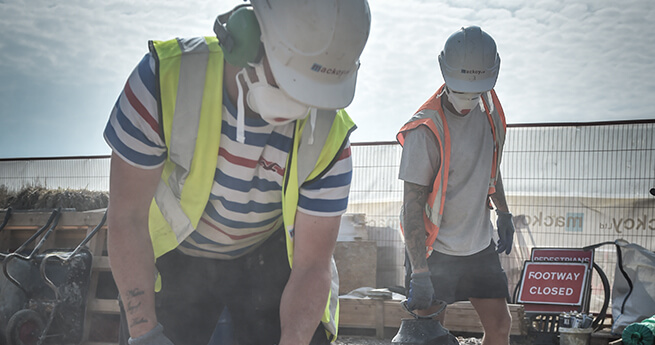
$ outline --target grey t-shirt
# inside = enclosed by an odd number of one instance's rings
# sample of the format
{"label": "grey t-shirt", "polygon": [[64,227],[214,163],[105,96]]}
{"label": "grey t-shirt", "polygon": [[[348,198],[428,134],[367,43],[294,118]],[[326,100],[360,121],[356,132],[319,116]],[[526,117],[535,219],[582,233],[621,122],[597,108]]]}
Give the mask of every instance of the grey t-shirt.
{"label": "grey t-shirt", "polygon": [[[488,247],[492,238],[493,228],[490,218],[490,209],[486,206],[493,155],[493,138],[490,125],[485,113],[477,107],[465,116],[456,115],[444,108],[451,139],[451,148],[449,174],[444,211],[439,233],[433,247],[436,251],[450,255],[466,256],[474,254]],[[438,171],[440,156],[438,142],[430,130],[424,126],[420,126],[406,134],[400,165],[399,178],[405,181],[426,186],[431,186]]]}

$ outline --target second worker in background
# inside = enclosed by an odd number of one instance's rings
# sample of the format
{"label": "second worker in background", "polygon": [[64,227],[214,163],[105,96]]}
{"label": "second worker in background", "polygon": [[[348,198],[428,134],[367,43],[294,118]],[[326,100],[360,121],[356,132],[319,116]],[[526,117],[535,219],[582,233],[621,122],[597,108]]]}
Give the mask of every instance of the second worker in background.
{"label": "second worker in background", "polygon": [[[511,319],[507,305],[508,291],[507,277],[501,266],[498,253],[511,251],[514,232],[512,217],[507,206],[500,171],[500,166],[506,128],[504,113],[494,90],[499,71],[500,59],[494,39],[475,25],[458,30],[448,38],[439,57],[439,62],[445,83],[419,109],[398,133],[397,140],[403,147],[399,176],[404,182],[404,198],[401,218],[406,246],[406,283],[409,309],[425,314],[430,314],[437,310],[436,300],[442,300],[449,304],[458,301],[470,300],[480,318],[484,330],[483,345],[508,344]],[[494,229],[490,216],[490,200],[496,208],[499,240],[495,245],[493,238]]]}

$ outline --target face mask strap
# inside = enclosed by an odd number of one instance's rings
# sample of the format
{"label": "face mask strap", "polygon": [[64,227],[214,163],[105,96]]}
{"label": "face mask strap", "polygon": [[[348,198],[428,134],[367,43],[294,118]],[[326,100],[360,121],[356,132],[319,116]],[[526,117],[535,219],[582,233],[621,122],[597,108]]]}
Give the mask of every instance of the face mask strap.
{"label": "face mask strap", "polygon": [[248,78],[245,68],[236,74],[236,83],[238,88],[237,111],[237,121],[236,136],[237,142],[241,143],[245,143],[245,105],[243,89],[242,85],[239,79],[239,75],[243,75],[245,80],[248,82]]}
{"label": "face mask strap", "polygon": [[310,135],[308,139],[308,143],[309,145],[313,145],[314,141],[314,132],[316,125],[317,109],[313,107],[310,110],[310,116],[309,121],[310,119],[311,130]]}
{"label": "face mask strap", "polygon": [[[258,80],[257,82],[253,82],[245,67],[237,75],[237,81],[239,92],[238,102],[240,106],[237,110],[237,140],[244,140],[245,135],[243,130],[244,124],[244,119],[245,105],[248,104],[252,110],[258,113],[264,121],[274,126],[282,125],[306,116],[310,113],[311,108],[294,100],[287,95],[279,88],[269,84],[265,72],[262,62],[258,63],[250,63],[249,66],[255,70]],[[281,99],[288,106],[299,108],[298,106],[306,107],[302,115],[289,117],[289,121],[285,122],[272,121],[273,116],[284,116],[274,110],[273,115],[265,109],[259,109],[260,107],[269,107],[271,104],[257,104],[258,97],[252,95],[255,90],[257,95],[267,94],[266,100],[270,100],[271,96]],[[244,96],[242,90],[242,85],[239,81],[239,75],[242,75],[249,89],[248,93],[245,95],[247,102],[244,102]],[[315,125],[315,120],[310,120],[311,130],[310,137],[313,142],[313,128]]]}
{"label": "face mask strap", "polygon": [[264,62],[260,62],[255,64],[250,64],[250,66],[254,68],[257,76],[258,78],[258,82],[268,84],[268,81],[264,70],[263,63]]}

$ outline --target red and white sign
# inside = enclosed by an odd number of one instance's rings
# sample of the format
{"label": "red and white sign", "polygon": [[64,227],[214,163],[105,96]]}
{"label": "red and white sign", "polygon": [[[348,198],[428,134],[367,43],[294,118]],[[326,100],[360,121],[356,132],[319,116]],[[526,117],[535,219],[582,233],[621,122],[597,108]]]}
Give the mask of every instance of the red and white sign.
{"label": "red and white sign", "polygon": [[565,263],[543,262],[526,262],[524,267],[521,288],[518,298],[519,303],[553,304],[560,305],[581,305],[588,272],[587,265],[583,263]]}
{"label": "red and white sign", "polygon": [[589,264],[593,262],[594,250],[586,251],[576,248],[533,248],[531,256],[531,261],[540,262],[581,262]]}

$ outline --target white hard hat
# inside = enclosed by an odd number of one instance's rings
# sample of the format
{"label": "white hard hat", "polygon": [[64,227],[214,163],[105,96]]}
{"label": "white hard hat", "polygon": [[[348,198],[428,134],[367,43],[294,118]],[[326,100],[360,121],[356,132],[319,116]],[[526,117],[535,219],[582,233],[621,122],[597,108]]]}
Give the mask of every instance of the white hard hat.
{"label": "white hard hat", "polygon": [[500,58],[497,52],[496,44],[492,37],[475,25],[460,29],[448,38],[438,59],[443,77],[447,86],[454,91],[477,93],[489,91],[494,88],[498,75],[500,64]]}
{"label": "white hard hat", "polygon": [[261,37],[271,69],[279,88],[298,101],[316,108],[333,109],[344,108],[350,104],[354,96],[359,58],[369,37],[371,18],[367,0],[251,0],[257,18],[261,27]]}

